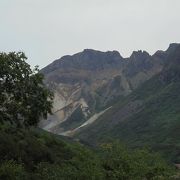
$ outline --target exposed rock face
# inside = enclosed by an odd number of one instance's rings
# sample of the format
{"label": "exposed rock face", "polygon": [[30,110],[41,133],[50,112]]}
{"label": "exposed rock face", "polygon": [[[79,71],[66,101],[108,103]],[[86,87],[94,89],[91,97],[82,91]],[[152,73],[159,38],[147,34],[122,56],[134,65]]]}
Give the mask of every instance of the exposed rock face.
{"label": "exposed rock face", "polygon": [[[173,152],[174,156],[173,159],[177,159],[176,163],[179,163],[180,155],[180,148],[179,144],[180,140],[180,130],[180,113],[179,109],[180,105],[180,95],[179,91],[180,87],[180,44],[172,50],[170,46],[166,52],[159,51],[153,55],[151,62],[153,62],[160,57],[164,57],[164,66],[161,72],[155,75],[140,86],[128,96],[124,97],[123,101],[119,101],[115,104],[92,124],[77,130],[72,136],[90,144],[99,144],[108,140],[108,138],[115,139],[119,139],[131,146],[135,147],[147,145],[147,146],[152,147],[156,150],[164,151],[167,154]],[[154,67],[156,67],[155,63],[154,62]]]}
{"label": "exposed rock face", "polygon": [[[65,56],[55,61],[40,71],[45,75],[45,82],[49,88],[53,90],[55,94],[53,111],[53,115],[49,116],[48,120],[40,122],[40,126],[47,130],[58,134],[64,132],[65,130],[61,124],[66,121],[72,121],[71,117],[78,107],[80,108],[84,118],[83,119],[88,119],[96,112],[107,108],[109,104],[115,102],[118,97],[127,95],[130,93],[142,83],[161,71],[168,55],[168,53],[177,45],[171,44],[167,51],[158,51],[151,57],[146,51],[134,51],[129,58],[122,58],[118,51],[114,51],[102,52],[89,49],[85,49],[84,51],[71,56]],[[77,126],[79,125],[78,120],[77,120]]]}

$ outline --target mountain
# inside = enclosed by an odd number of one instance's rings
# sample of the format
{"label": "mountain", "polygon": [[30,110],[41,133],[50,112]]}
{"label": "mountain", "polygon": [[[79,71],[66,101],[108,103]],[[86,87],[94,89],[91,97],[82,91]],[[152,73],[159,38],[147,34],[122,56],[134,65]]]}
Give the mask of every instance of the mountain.
{"label": "mountain", "polygon": [[92,124],[82,128],[77,131],[74,136],[79,139],[93,144],[97,144],[106,141],[110,138],[115,139],[119,139],[127,143],[130,147],[144,146],[146,145],[152,147],[156,150],[163,151],[165,155],[169,157],[173,162],[180,163],[180,89],[180,44],[171,44],[166,52],[162,52],[158,51],[154,56],[159,57],[167,55],[162,71],[155,75],[150,79],[143,83],[129,95],[123,98],[115,104]]}
{"label": "mountain", "polygon": [[[161,154],[152,151],[152,149],[142,148],[127,148],[125,144],[121,143],[117,140],[113,141],[108,141],[104,134],[108,133],[109,137],[121,139],[124,134],[124,140],[130,141],[134,138],[137,147],[139,141],[142,145],[146,139],[151,140],[153,135],[156,143],[160,140],[164,143],[170,143],[178,148],[179,144],[179,93],[180,68],[179,64],[180,48],[173,48],[171,53],[169,53],[162,63],[163,67],[161,72],[157,74],[154,70],[162,64],[159,61],[155,62],[148,54],[141,51],[136,53],[126,61],[121,58],[116,62],[116,58],[113,59],[117,66],[108,65],[104,68],[94,65],[98,69],[96,75],[101,75],[102,69],[107,73],[111,68],[113,73],[117,71],[118,74],[107,78],[107,85],[103,86],[100,82],[96,85],[101,88],[99,95],[107,93],[109,95],[116,97],[116,101],[111,101],[109,106],[103,98],[99,98],[100,102],[106,103],[106,107],[100,106],[103,109],[99,111],[97,107],[94,108],[94,115],[92,106],[84,101],[89,98],[80,93],[86,87],[88,94],[97,93],[91,89],[96,82],[96,79],[85,86],[83,81],[73,83],[62,79],[63,83],[58,83],[61,79],[61,74],[55,83],[54,79],[48,80],[49,73],[47,68],[47,75],[45,81],[48,87],[55,91],[54,110],[57,108],[57,112],[50,116],[48,121],[42,120],[41,125],[45,124],[50,127],[54,122],[53,130],[58,130],[63,129],[62,133],[65,135],[73,135],[73,138],[50,133],[38,128],[34,118],[38,121],[40,117],[45,116],[51,105],[51,94],[48,89],[44,86],[41,74],[31,71],[29,65],[24,61],[25,57],[24,53],[1,53],[0,61],[3,65],[0,81],[0,87],[4,90],[1,94],[0,100],[1,104],[0,111],[0,179],[5,180],[93,180],[138,180],[142,179],[146,180],[159,179],[180,179],[180,175],[178,169],[180,165],[177,161],[169,162],[161,157]],[[99,53],[103,55],[101,66],[109,62],[109,54]],[[119,87],[123,87],[126,80],[132,93],[125,93],[126,89]],[[65,72],[69,67],[64,68],[54,66],[56,75],[60,75],[56,72],[62,70]],[[132,85],[130,79],[138,76],[136,83],[137,87]],[[33,88],[28,88],[22,95],[22,91],[26,84],[30,84]],[[135,70],[133,76],[127,73],[129,67]],[[145,117],[149,120],[147,127],[143,125],[143,119]],[[146,73],[153,74],[153,70],[155,74],[151,79],[150,76],[140,76]],[[86,73],[86,64],[92,64],[87,61],[82,67]],[[73,89],[77,83],[81,91],[77,93],[78,89]],[[100,145],[95,147],[89,145],[88,143],[95,143]],[[132,133],[126,134],[130,125]],[[79,140],[75,138],[79,138],[87,143],[76,142]],[[82,69],[75,67],[76,71],[80,73]],[[15,87],[15,95],[11,90]],[[147,133],[141,133],[144,128]],[[145,84],[140,83],[148,79]],[[161,132],[157,133],[157,126]],[[162,141],[166,135],[166,142]],[[67,95],[72,92],[71,98]],[[138,133],[142,134],[136,139]],[[141,117],[141,112],[143,112],[144,117]],[[137,133],[137,127],[141,130]],[[123,94],[118,96],[119,91]],[[90,68],[92,74],[94,69]],[[93,100],[97,101],[95,95]],[[40,99],[36,97],[40,94]],[[29,101],[29,95],[32,96]],[[107,55],[108,59],[104,60]],[[103,77],[107,74],[103,73]],[[33,87],[37,85],[37,89]],[[69,101],[65,101],[67,97]],[[138,113],[138,117],[134,116]],[[63,121],[58,124],[61,119]]]}
{"label": "mountain", "polygon": [[47,121],[41,121],[40,127],[57,134],[61,134],[67,131],[70,131],[78,127],[94,116],[95,116],[111,106],[120,99],[128,95],[143,83],[161,71],[167,59],[167,56],[173,48],[171,44],[167,51],[158,51],[152,56],[145,51],[134,51],[129,58],[124,58],[116,51],[112,51],[102,52],[90,49],[86,49],[82,52],[69,56],[65,56],[55,61],[40,71],[45,75],[45,83],[55,94],[53,110],[53,115],[49,116]]}

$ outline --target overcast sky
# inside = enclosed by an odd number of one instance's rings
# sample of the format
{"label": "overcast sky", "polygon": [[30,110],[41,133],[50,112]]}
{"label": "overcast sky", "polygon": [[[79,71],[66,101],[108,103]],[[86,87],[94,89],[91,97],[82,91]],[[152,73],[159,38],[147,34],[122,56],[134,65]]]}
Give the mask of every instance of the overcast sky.
{"label": "overcast sky", "polygon": [[126,57],[130,55],[133,50],[147,50],[151,55],[158,49],[166,50],[170,42],[180,42],[180,0],[0,0],[0,51],[24,51],[29,58],[28,62],[33,66],[37,64],[42,68],[61,56],[68,54],[73,54],[82,51],[83,49],[90,48],[104,51],[111,50],[118,50],[122,56]]}

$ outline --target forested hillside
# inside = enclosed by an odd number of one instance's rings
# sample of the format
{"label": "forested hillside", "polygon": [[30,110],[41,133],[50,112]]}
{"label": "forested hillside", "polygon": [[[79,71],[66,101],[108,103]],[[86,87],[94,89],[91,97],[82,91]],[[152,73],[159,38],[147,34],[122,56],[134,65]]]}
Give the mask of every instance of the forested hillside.
{"label": "forested hillside", "polygon": [[160,155],[146,149],[142,149],[130,150],[120,143],[116,141],[103,143],[96,148],[78,143],[69,138],[54,135],[37,128],[38,123],[42,117],[44,118],[51,112],[51,108],[53,95],[43,84],[43,77],[36,68],[33,72],[27,62],[24,53],[2,53],[0,56],[0,65],[1,69],[0,76],[0,89],[1,87],[0,101],[0,179],[5,180],[76,180],[74,179],[83,180],[99,180],[110,179],[114,180],[125,179],[129,180],[136,179],[167,179],[176,177],[177,173],[172,164],[162,159]]}
{"label": "forested hillside", "polygon": [[103,142],[110,138],[114,138],[119,139],[126,143],[132,147],[140,147],[146,145],[165,153],[165,156],[172,160],[173,162],[180,163],[180,113],[179,109],[180,105],[180,95],[179,91],[180,87],[180,45],[174,49],[171,49],[171,52],[168,57],[166,63],[162,72],[156,75],[146,82],[144,83],[132,93],[128,96],[120,99],[118,103],[117,103],[94,123],[88,127],[81,130],[77,136],[82,140],[92,143],[98,144],[99,142]]}

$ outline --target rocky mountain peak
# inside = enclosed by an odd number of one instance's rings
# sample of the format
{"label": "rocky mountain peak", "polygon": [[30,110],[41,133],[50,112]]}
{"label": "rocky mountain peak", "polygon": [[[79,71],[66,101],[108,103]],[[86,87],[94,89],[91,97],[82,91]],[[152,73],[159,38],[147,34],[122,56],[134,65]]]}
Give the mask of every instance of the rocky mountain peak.
{"label": "rocky mountain peak", "polygon": [[83,52],[76,54],[77,55],[82,56],[80,57],[85,56],[83,58],[85,59],[83,60],[91,61],[95,60],[93,59],[100,61],[105,61],[105,63],[108,58],[110,59],[111,58],[113,62],[114,59],[119,60],[123,60],[123,58],[118,51],[108,51],[104,52],[91,49],[84,49]]}
{"label": "rocky mountain peak", "polygon": [[105,52],[97,50],[91,49],[85,49],[81,52],[83,53],[90,54],[95,54],[93,55],[98,54],[103,54],[114,55],[122,58],[119,52],[115,50],[111,51],[107,51]]}
{"label": "rocky mountain peak", "polygon": [[166,52],[161,50],[156,51],[153,55],[153,56],[160,57],[164,57],[166,54]]}
{"label": "rocky mountain peak", "polygon": [[173,52],[179,45],[180,47],[180,44],[178,43],[171,43],[166,51],[168,54]]}
{"label": "rocky mountain peak", "polygon": [[148,52],[140,50],[136,51],[133,51],[133,52],[130,57],[130,59],[135,60],[137,59],[140,60],[148,58],[150,56]]}
{"label": "rocky mountain peak", "polygon": [[91,70],[95,70],[120,67],[124,61],[124,60],[118,51],[111,51],[103,52],[91,49],[84,49],[82,52],[75,54],[71,56],[68,55],[56,60],[52,63],[44,68],[43,68],[41,72],[42,72],[45,74],[47,74],[56,70],[57,70],[64,69],[62,70],[69,69],[76,69]]}
{"label": "rocky mountain peak", "polygon": [[[45,83],[54,91],[55,95],[53,110],[54,114],[48,118],[50,122],[45,127],[52,132],[60,133],[66,130],[61,125],[62,122],[71,122],[77,111],[84,116],[82,119],[78,118],[76,126],[78,126],[81,120],[85,120],[96,112],[101,110],[113,103],[120,97],[128,95],[130,93],[140,85],[155,75],[162,71],[167,58],[170,54],[165,51],[158,51],[152,56],[145,51],[138,50],[133,52],[129,58],[123,58],[118,51],[110,51],[104,52],[91,49],[84,49],[83,51],[72,55],[64,56],[50,64],[41,71],[45,76]],[[171,44],[168,51],[172,51],[176,46],[176,44]],[[175,63],[173,56],[171,59]]]}

